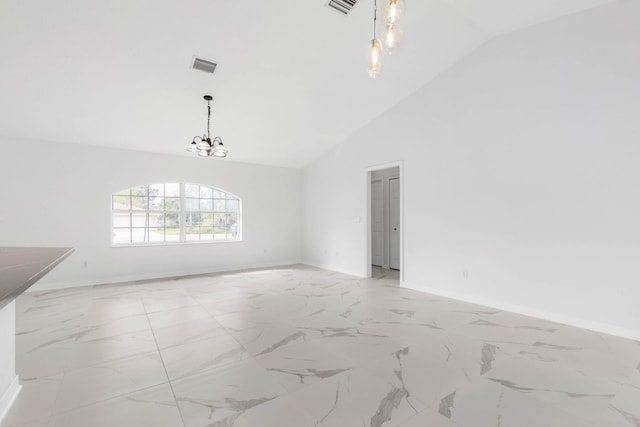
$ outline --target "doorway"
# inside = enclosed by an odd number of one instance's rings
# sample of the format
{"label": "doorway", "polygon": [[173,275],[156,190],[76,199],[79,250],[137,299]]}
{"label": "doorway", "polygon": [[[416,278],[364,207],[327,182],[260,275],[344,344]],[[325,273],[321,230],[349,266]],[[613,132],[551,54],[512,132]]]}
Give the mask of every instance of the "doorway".
{"label": "doorway", "polygon": [[402,272],[402,196],[401,165],[398,164],[369,169],[367,173],[368,203],[368,232],[369,238],[368,243],[368,267],[369,277],[383,277],[400,279]]}

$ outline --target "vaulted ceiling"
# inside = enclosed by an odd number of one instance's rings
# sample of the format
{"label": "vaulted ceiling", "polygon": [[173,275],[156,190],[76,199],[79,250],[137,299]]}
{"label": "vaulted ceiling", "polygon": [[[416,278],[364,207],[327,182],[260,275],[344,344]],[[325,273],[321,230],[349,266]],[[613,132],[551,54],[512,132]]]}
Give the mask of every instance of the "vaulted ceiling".
{"label": "vaulted ceiling", "polygon": [[[66,0],[62,2],[7,0],[0,1],[0,136],[86,144],[182,155],[194,135],[203,133],[206,127],[206,105],[201,96],[213,95],[212,134],[221,136],[230,151],[230,160],[300,168],[319,156],[492,38],[508,32],[612,1],[602,0],[407,0],[403,45],[395,54],[385,57],[382,76],[374,81],[366,73],[366,48],[372,36],[373,0],[360,0],[346,18],[326,6],[326,0],[293,0],[286,2],[202,0],[175,1],[123,0]],[[194,54],[220,63],[213,76],[190,68]]]}

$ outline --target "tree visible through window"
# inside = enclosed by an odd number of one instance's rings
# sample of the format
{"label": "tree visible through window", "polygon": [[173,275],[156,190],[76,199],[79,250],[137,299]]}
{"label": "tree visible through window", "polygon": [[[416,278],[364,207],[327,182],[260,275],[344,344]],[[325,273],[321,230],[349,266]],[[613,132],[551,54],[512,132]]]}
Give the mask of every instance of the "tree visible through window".
{"label": "tree visible through window", "polygon": [[232,194],[216,188],[197,184],[171,183],[163,183],[133,187],[116,193],[112,195],[112,244],[117,245],[129,245],[163,243],[174,243],[198,241],[233,241],[240,240],[240,214],[241,200]]}

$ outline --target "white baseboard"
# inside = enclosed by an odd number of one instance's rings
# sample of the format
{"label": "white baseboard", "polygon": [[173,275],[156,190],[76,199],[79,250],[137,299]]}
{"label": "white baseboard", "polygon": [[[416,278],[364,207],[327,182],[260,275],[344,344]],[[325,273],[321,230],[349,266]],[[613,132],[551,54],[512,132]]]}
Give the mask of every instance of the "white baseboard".
{"label": "white baseboard", "polygon": [[107,284],[113,284],[142,281],[151,280],[160,280],[186,276],[193,276],[246,270],[287,266],[301,264],[301,260],[294,260],[292,261],[284,261],[261,263],[239,265],[227,266],[219,269],[202,271],[188,270],[180,271],[164,272],[160,274],[147,274],[107,277],[88,280],[47,283],[42,285],[35,285],[26,292],[34,292],[88,286],[95,286]]}
{"label": "white baseboard", "polygon": [[590,330],[633,340],[640,341],[640,331],[571,316],[565,314],[548,312],[531,307],[523,306],[501,301],[484,298],[440,289],[421,286],[406,282],[402,282],[401,287],[435,295],[479,305],[511,312],[537,318],[567,325]]}
{"label": "white baseboard", "polygon": [[21,386],[19,382],[19,377],[17,374],[12,381],[9,386],[0,399],[0,423],[5,416],[6,416],[10,409],[13,403],[17,397],[21,389]]}

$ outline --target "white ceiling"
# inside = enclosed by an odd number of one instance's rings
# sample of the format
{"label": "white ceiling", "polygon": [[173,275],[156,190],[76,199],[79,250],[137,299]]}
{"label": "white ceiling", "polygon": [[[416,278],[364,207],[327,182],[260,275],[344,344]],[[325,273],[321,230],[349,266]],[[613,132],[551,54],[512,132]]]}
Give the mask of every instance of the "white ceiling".
{"label": "white ceiling", "polygon": [[[366,71],[366,49],[372,35],[372,1],[360,0],[347,18],[326,7],[326,0],[310,0],[285,2],[210,0],[167,1],[131,0],[66,0],[58,3],[45,0],[1,0],[0,5],[0,135],[187,155],[185,148],[195,134],[202,134],[206,126],[205,93],[213,96],[212,134],[221,135],[230,151],[230,160],[301,168],[496,35],[612,1],[608,0],[407,0],[403,48],[385,59],[382,77],[370,80]],[[214,76],[190,69],[194,54],[220,62]]]}

